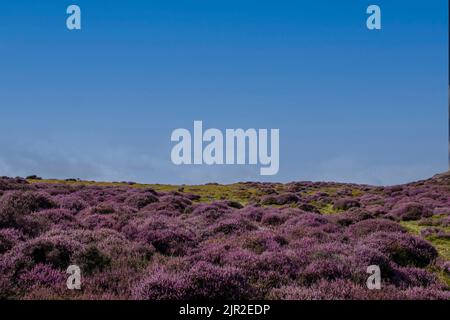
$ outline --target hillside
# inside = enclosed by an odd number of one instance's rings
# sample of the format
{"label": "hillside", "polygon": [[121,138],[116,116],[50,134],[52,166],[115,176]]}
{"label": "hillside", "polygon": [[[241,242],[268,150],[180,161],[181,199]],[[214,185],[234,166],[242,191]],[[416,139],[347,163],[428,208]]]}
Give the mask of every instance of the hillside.
{"label": "hillside", "polygon": [[[68,299],[450,299],[450,173],[445,173],[426,180],[398,186],[380,187],[364,185],[317,182],[299,182],[283,184],[265,183],[212,184],[193,186],[148,185],[129,183],[104,183],[83,181],[33,180],[0,178],[0,298],[39,299],[63,298]],[[66,288],[66,267],[74,264],[80,266],[82,273],[82,290],[72,291]],[[383,282],[381,290],[368,290],[366,286],[366,268],[371,265],[379,265]]]}

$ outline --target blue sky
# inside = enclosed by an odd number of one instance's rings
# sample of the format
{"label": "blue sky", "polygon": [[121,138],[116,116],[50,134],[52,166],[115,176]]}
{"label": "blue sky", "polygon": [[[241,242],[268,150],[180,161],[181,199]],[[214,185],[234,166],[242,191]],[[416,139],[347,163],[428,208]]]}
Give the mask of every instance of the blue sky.
{"label": "blue sky", "polygon": [[[46,177],[172,183],[232,182],[254,180],[284,181],[303,180],[330,180],[377,184],[395,184],[425,178],[447,169],[448,157],[448,34],[447,1],[311,1],[181,0],[137,1],[42,1],[20,0],[0,3],[0,174],[10,176],[36,174]],[[170,133],[177,128],[192,128],[194,120],[202,120],[206,128],[280,128],[280,172],[274,177],[260,177],[258,166],[174,166],[170,159]],[[68,31],[65,25],[66,9],[69,4],[78,4],[82,11],[82,31]],[[377,3],[382,9],[382,31],[369,31],[366,27],[366,7]]]}

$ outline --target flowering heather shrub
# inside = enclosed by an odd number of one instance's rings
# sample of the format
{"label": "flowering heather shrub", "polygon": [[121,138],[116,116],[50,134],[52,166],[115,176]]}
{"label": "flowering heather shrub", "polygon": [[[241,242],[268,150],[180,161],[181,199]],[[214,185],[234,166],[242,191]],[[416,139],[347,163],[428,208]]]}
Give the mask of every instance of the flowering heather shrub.
{"label": "flowering heather shrub", "polygon": [[292,204],[296,203],[300,201],[300,199],[296,194],[292,193],[282,193],[284,194],[276,195],[270,195],[263,197],[261,201],[263,205],[283,205]]}
{"label": "flowering heather shrub", "polygon": [[224,202],[216,202],[214,203],[204,203],[198,204],[194,206],[190,215],[195,216],[199,216],[204,217],[207,221],[211,222],[215,221],[220,218],[222,218],[227,214],[234,210],[226,203]]}
{"label": "flowering heather shrub", "polygon": [[359,238],[381,231],[395,233],[399,233],[406,232],[404,228],[398,224],[392,221],[385,219],[371,219],[367,220],[364,220],[350,226],[349,226],[347,230],[350,235],[355,238]]}
{"label": "flowering heather shrub", "polygon": [[345,257],[341,256],[333,255],[333,256],[317,258],[310,263],[301,273],[301,283],[305,285],[309,285],[323,279],[328,280],[332,280],[350,278],[351,276],[351,270],[349,264],[345,261]]}
{"label": "flowering heather shrub", "polygon": [[391,260],[401,266],[411,266],[424,267],[430,264],[437,256],[437,251],[431,244],[419,238],[403,233],[376,232],[361,241],[361,244],[373,249],[378,250],[383,253],[388,255]]}
{"label": "flowering heather shrub", "polygon": [[50,229],[52,227],[58,226],[61,228],[69,228],[73,229],[79,227],[79,224],[72,212],[66,209],[48,209],[33,213],[30,216],[31,218],[41,222],[41,224],[45,226],[46,229]]}
{"label": "flowering heather shrub", "polygon": [[446,290],[440,290],[436,288],[433,287],[429,288],[417,287],[413,287],[415,288],[409,288],[405,290],[403,299],[414,300],[422,299],[431,300],[450,300],[450,291]]}
{"label": "flowering heather shrub", "polygon": [[[442,175],[427,181],[392,187],[374,187],[349,184],[304,182],[287,184],[269,183],[245,183],[223,186],[215,184],[191,187],[158,186],[154,189],[135,185],[101,186],[72,181],[70,185],[41,182],[29,183],[22,179],[0,178],[0,298],[39,299],[300,299],[449,299],[448,228],[450,224],[450,175]],[[81,266],[83,291],[70,291],[65,288],[67,277],[65,270],[71,263]],[[382,290],[366,289],[367,269],[372,264],[381,268]]]}
{"label": "flowering heather shrub", "polygon": [[300,270],[306,266],[308,262],[306,254],[292,250],[280,250],[279,252],[267,251],[260,254],[256,254],[246,250],[230,250],[225,253],[223,258],[222,265],[229,265],[240,269],[249,281],[255,293],[255,298],[263,299],[272,288],[291,283],[298,277]]}
{"label": "flowering heather shrub", "polygon": [[11,227],[20,227],[25,216],[33,212],[45,209],[54,208],[56,205],[47,194],[39,192],[29,191],[13,191],[4,194],[0,199],[0,228]]}
{"label": "flowering heather shrub", "polygon": [[140,274],[136,269],[125,266],[120,266],[115,268],[110,267],[104,272],[97,272],[88,276],[84,275],[83,286],[83,295],[79,298],[90,300],[115,300],[119,299],[122,300],[131,298],[131,289],[135,283],[139,280]]}
{"label": "flowering heather shrub", "polygon": [[167,255],[185,255],[190,249],[196,245],[197,240],[196,235],[189,227],[184,225],[176,218],[171,218],[163,216],[156,216],[144,220],[138,219],[140,220],[131,221],[129,225],[123,230],[127,237],[132,240],[151,244],[159,253]]}
{"label": "flowering heather shrub", "polygon": [[329,221],[333,220],[318,214],[309,213],[305,213],[307,214],[300,215],[287,220],[284,224],[280,226],[280,231],[289,241],[301,238],[313,238],[319,242],[326,242],[331,240],[331,238],[334,238],[334,234],[342,231],[340,226]]}
{"label": "flowering heather shrub", "polygon": [[109,215],[101,214],[90,214],[79,218],[79,222],[83,228],[91,230],[106,229],[112,229],[117,230],[121,228],[120,218],[118,215],[108,214]]}
{"label": "flowering heather shrub", "polygon": [[90,208],[90,213],[93,214],[107,215],[112,214],[125,215],[129,216],[135,213],[137,210],[127,205],[123,205],[112,202],[104,202]]}
{"label": "flowering heather shrub", "polygon": [[358,207],[360,207],[360,205],[359,201],[351,198],[343,198],[335,201],[333,205],[334,209],[339,210],[347,210],[351,208]]}
{"label": "flowering heather shrub", "polygon": [[432,215],[432,211],[419,203],[411,202],[407,202],[405,203],[401,203],[395,206],[389,214],[389,216],[394,218],[394,219],[406,221],[413,220],[418,220],[421,218],[428,217]]}
{"label": "flowering heather shrub", "polygon": [[450,208],[448,207],[436,207],[438,208],[434,208],[433,213],[435,215],[450,215]]}
{"label": "flowering heather shrub", "polygon": [[309,213],[305,213],[307,214],[300,215],[289,220],[286,224],[287,225],[295,227],[296,226],[310,227],[313,228],[317,227],[321,227],[330,223],[330,221],[324,216],[319,214]]}
{"label": "flowering heather shrub", "polygon": [[210,236],[220,234],[228,235],[235,234],[241,234],[250,231],[258,229],[252,222],[242,217],[235,216],[220,221],[220,222],[213,224],[205,233],[206,236]]}
{"label": "flowering heather shrub", "polygon": [[398,268],[395,275],[396,277],[395,281],[400,285],[408,288],[419,287],[434,287],[439,286],[439,281],[436,275],[428,272],[426,270],[412,267],[407,267],[405,268]]}
{"label": "flowering heather shrub", "polygon": [[116,213],[116,209],[114,204],[112,203],[101,203],[91,208],[91,214],[95,214],[106,215]]}
{"label": "flowering heather shrub", "polygon": [[133,287],[132,292],[132,298],[138,300],[179,300],[187,298],[188,284],[187,276],[183,274],[170,273],[161,269],[160,269],[150,271],[150,274]]}
{"label": "flowering heather shrub", "polygon": [[146,193],[139,193],[131,194],[125,201],[126,204],[132,207],[139,209],[141,209],[150,204],[158,201],[158,197],[156,196],[154,192],[148,192]]}
{"label": "flowering heather shrub", "polygon": [[280,288],[276,288],[271,291],[268,298],[272,300],[344,300],[361,299],[359,300],[367,299],[370,292],[367,288],[355,284],[350,281],[342,279],[332,281],[322,280],[309,287],[291,286],[285,286]]}
{"label": "flowering heather shrub", "polygon": [[0,197],[5,191],[20,190],[28,190],[32,189],[31,185],[24,179],[20,178],[16,178],[0,177]]}
{"label": "flowering heather shrub", "polygon": [[243,248],[249,249],[251,251],[260,254],[266,251],[276,251],[281,249],[281,247],[287,245],[287,241],[284,237],[276,235],[274,232],[268,231],[255,231],[248,234],[249,235],[245,235],[242,241],[243,245]]}
{"label": "flowering heather shrub", "polygon": [[274,226],[278,226],[282,224],[288,220],[289,216],[285,213],[279,210],[274,209],[276,210],[267,210],[264,214],[261,221],[264,225]]}
{"label": "flowering heather shrub", "polygon": [[371,205],[383,205],[385,201],[384,198],[378,195],[370,194],[363,194],[359,199],[360,202],[362,206],[367,207]]}
{"label": "flowering heather shrub", "polygon": [[226,266],[224,267],[216,266],[206,262],[199,262],[190,269],[189,274],[189,298],[194,299],[212,299],[217,300],[221,299],[230,300],[248,299],[251,295],[250,288],[246,278],[240,269],[233,267]]}
{"label": "flowering heather shrub", "polygon": [[381,217],[385,215],[388,211],[384,205],[375,204],[373,205],[369,205],[365,207],[365,211],[366,210],[375,217]]}
{"label": "flowering heather shrub", "polygon": [[27,291],[31,291],[36,288],[45,287],[52,289],[63,289],[66,281],[67,280],[65,272],[60,270],[55,269],[47,264],[42,264],[37,264],[29,270],[26,271],[19,276],[19,281],[21,289]]}
{"label": "flowering heather shrub", "polygon": [[316,213],[320,213],[320,210],[314,205],[307,203],[302,202],[297,204],[297,207],[303,211],[308,212]]}
{"label": "flowering heather shrub", "polygon": [[73,260],[83,271],[85,274],[89,275],[95,272],[100,272],[102,271],[111,265],[111,258],[106,254],[100,250],[95,245],[91,245],[76,253],[75,254]]}
{"label": "flowering heather shrub", "polygon": [[19,230],[15,229],[0,229],[0,254],[4,253],[11,249],[14,245],[25,239],[24,235]]}
{"label": "flowering heather shrub", "polygon": [[250,220],[250,221],[259,222],[261,221],[264,214],[267,210],[267,209],[260,207],[250,206],[248,206],[239,211],[239,213],[240,215]]}
{"label": "flowering heather shrub", "polygon": [[348,226],[361,221],[366,220],[373,218],[373,216],[370,212],[357,208],[353,208],[348,211],[344,212],[343,212],[337,215],[334,215],[332,218],[333,221],[342,226]]}
{"label": "flowering heather shrub", "polygon": [[446,239],[450,240],[450,232],[446,232],[440,228],[434,227],[432,228],[428,228],[421,230],[420,235],[424,238],[431,237],[435,238]]}
{"label": "flowering heather shrub", "polygon": [[141,209],[141,212],[149,212],[160,211],[173,212],[172,216],[179,215],[185,212],[185,210],[193,203],[188,198],[181,196],[177,194],[171,195],[165,195],[159,198],[159,201],[150,204]]}
{"label": "flowering heather shrub", "polygon": [[65,270],[70,265],[71,259],[75,253],[82,250],[82,246],[78,241],[62,236],[50,236],[44,235],[25,243],[17,248],[20,253],[18,257],[24,260],[19,262],[23,262],[32,265],[41,263],[45,264],[49,264],[58,269]]}
{"label": "flowering heather shrub", "polygon": [[400,185],[395,185],[397,186],[390,186],[383,189],[383,192],[384,194],[389,196],[392,197],[399,195],[401,195],[403,190],[404,190],[404,187]]}
{"label": "flowering heather shrub", "polygon": [[374,248],[370,248],[364,245],[357,245],[353,250],[353,251],[349,258],[349,262],[353,271],[352,279],[353,279],[358,283],[363,283],[367,280],[367,275],[366,271],[368,266],[375,265],[379,267],[382,275],[385,282],[394,281],[397,277],[395,269],[395,263],[390,259],[388,255]]}

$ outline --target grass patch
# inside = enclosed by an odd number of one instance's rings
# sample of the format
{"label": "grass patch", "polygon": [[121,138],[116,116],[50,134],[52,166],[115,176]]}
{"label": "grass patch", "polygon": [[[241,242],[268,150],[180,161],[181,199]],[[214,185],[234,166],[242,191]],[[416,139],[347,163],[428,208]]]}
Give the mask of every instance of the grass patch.
{"label": "grass patch", "polygon": [[318,204],[315,206],[317,206],[321,214],[329,215],[336,214],[340,212],[341,212],[341,210],[335,209],[333,205],[332,204],[328,204],[322,205]]}
{"label": "grass patch", "polygon": [[421,226],[420,224],[419,226],[417,221],[401,221],[400,223],[408,232],[413,234],[416,235],[420,235],[420,232],[424,229],[429,228],[426,226]]}
{"label": "grass patch", "polygon": [[443,257],[445,260],[450,261],[450,239],[446,239],[434,236],[429,236],[431,237],[426,237],[426,240],[430,241],[435,247],[439,253],[439,255]]}
{"label": "grass patch", "polygon": [[[424,238],[428,241],[431,242],[438,252],[440,256],[444,258],[445,260],[450,261],[450,239],[446,239],[434,235]],[[417,221],[401,221],[400,224],[409,232],[415,235],[419,236],[422,230],[433,227],[434,228],[438,228],[446,232],[450,232],[450,228],[448,227],[431,226],[423,225],[419,225]]]}
{"label": "grass patch", "polygon": [[84,181],[69,181],[53,179],[39,180],[28,179],[28,183],[46,183],[53,184],[94,186],[109,187],[120,187],[143,188],[151,188],[159,192],[168,192],[175,191],[195,194],[201,196],[199,202],[210,202],[220,200],[229,200],[238,202],[245,206],[253,196],[257,196],[259,191],[257,188],[253,188],[242,183],[239,183],[227,185],[211,184],[186,186],[186,185],[147,184],[136,183],[132,184],[124,182],[106,182]]}

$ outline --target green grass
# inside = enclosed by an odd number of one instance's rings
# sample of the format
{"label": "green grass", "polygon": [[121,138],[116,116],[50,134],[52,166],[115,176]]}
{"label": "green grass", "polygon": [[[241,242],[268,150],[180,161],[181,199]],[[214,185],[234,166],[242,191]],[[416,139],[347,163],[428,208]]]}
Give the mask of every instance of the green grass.
{"label": "green grass", "polygon": [[450,239],[439,238],[439,237],[434,236],[426,237],[426,239],[432,243],[435,247],[439,253],[445,260],[450,261]]}
{"label": "green grass", "polygon": [[438,278],[448,286],[450,287],[450,275],[445,272],[441,270],[437,271],[434,273],[437,274]]}
{"label": "green grass", "polygon": [[401,221],[400,224],[409,232],[415,235],[420,235],[420,233],[422,230],[427,228],[427,226],[422,226],[418,225],[417,221]]}
{"label": "green grass", "polygon": [[320,205],[318,206],[320,213],[328,215],[335,214],[339,213],[340,211],[335,209],[332,204],[327,204],[320,206]]}
{"label": "green grass", "polygon": [[[444,258],[445,260],[450,261],[450,239],[446,239],[442,238],[433,235],[425,238],[427,240],[432,243],[437,250],[440,256]],[[427,225],[419,225],[418,221],[403,221],[399,223],[409,232],[415,235],[420,235],[421,231],[431,227],[438,228],[446,232],[450,232],[450,227],[443,227]]]}
{"label": "green grass", "polygon": [[248,203],[251,198],[259,195],[260,190],[257,189],[242,183],[239,183],[227,185],[210,184],[200,185],[181,185],[155,184],[142,184],[138,183],[134,184],[130,184],[121,182],[105,182],[83,181],[69,181],[52,179],[42,180],[30,180],[27,182],[34,183],[46,183],[70,185],[100,186],[105,187],[120,187],[143,188],[151,188],[157,191],[162,192],[176,191],[195,194],[201,197],[199,201],[202,202],[210,202],[220,200],[229,200],[238,202],[244,205]]}

